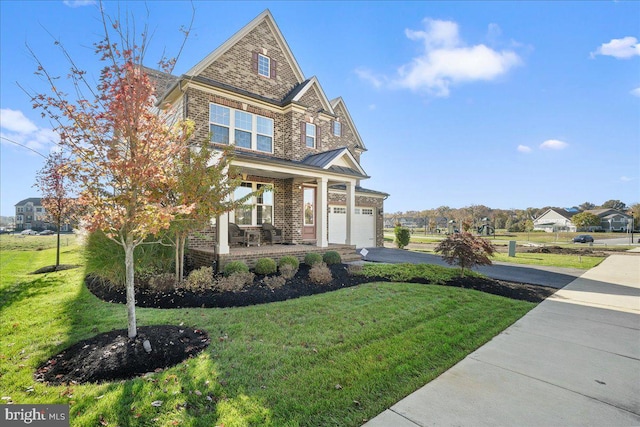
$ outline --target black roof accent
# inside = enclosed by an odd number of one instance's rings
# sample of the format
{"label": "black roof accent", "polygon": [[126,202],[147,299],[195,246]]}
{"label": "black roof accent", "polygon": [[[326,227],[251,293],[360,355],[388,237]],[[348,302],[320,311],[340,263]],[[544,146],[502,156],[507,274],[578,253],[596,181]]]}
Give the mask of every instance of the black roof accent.
{"label": "black roof accent", "polygon": [[341,147],[339,148],[315,154],[309,155],[302,160],[302,163],[312,166],[324,167],[326,166],[343,152],[348,149],[345,147]]}

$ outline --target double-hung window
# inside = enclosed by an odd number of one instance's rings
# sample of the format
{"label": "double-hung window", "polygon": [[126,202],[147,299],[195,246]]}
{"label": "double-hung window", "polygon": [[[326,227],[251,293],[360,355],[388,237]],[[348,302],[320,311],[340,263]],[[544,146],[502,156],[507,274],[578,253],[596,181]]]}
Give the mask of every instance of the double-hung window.
{"label": "double-hung window", "polygon": [[341,123],[337,121],[334,121],[333,124],[333,132],[334,136],[341,136],[342,134]]}
{"label": "double-hung window", "polygon": [[306,123],[306,134],[305,138],[306,146],[311,148],[315,148],[316,146],[316,125],[310,123]]}
{"label": "double-hung window", "polygon": [[253,192],[258,190],[263,189],[262,194],[250,198],[241,206],[236,208],[234,222],[239,225],[254,226],[259,226],[264,223],[273,223],[273,190],[270,184],[250,182],[243,182],[240,186],[235,189],[234,196],[235,200],[238,200],[249,195]]}
{"label": "double-hung window", "polygon": [[273,119],[212,103],[210,106],[210,137],[212,142],[222,144],[231,144],[243,148],[269,153],[273,153],[273,145],[274,123]]}
{"label": "double-hung window", "polygon": [[271,61],[269,57],[259,54],[258,55],[258,74],[262,76],[270,78],[271,74]]}

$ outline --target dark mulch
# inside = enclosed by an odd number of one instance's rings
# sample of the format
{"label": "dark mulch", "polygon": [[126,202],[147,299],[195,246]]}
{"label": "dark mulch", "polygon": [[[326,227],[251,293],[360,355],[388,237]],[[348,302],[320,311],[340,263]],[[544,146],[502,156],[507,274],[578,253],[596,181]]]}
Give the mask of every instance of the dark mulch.
{"label": "dark mulch", "polygon": [[80,266],[76,265],[73,265],[61,264],[57,266],[53,265],[43,267],[37,270],[30,273],[28,274],[41,274],[54,272],[77,268]]}
{"label": "dark mulch", "polygon": [[[205,332],[181,327],[164,325],[138,328],[138,336],[133,340],[128,339],[126,330],[114,331],[94,337],[76,344],[54,357],[38,369],[35,376],[37,380],[55,384],[74,382],[78,383],[107,381],[131,378],[145,373],[170,367],[203,350],[210,342]],[[218,292],[210,291],[198,293],[179,289],[171,292],[158,293],[145,288],[136,290],[136,306],[141,307],[165,308],[206,307],[238,307],[286,300],[336,290],[374,281],[389,281],[384,278],[369,278],[349,274],[345,264],[330,265],[333,277],[331,284],[321,285],[311,283],[308,279],[309,267],[301,265],[298,273],[281,288],[271,289],[262,283],[263,276],[257,276],[253,285],[238,292]],[[449,281],[444,285],[477,290],[510,298],[540,303],[557,289],[474,277],[464,277]],[[108,302],[125,304],[126,298],[125,291],[96,276],[88,276],[85,281],[89,290],[99,298]],[[150,354],[143,349],[143,342],[147,338],[153,347]],[[417,283],[429,283],[416,279]]]}
{"label": "dark mulch", "polygon": [[[128,338],[127,330],[117,330],[101,334],[75,344],[49,360],[36,370],[35,380],[53,384],[99,382],[132,378],[147,373],[173,366],[202,351],[209,343],[209,337],[205,332],[177,326],[165,325],[141,327],[137,328],[138,334],[134,340]],[[142,345],[147,339],[151,346],[151,351],[147,352]]]}
{"label": "dark mulch", "polygon": [[595,250],[592,248],[571,248],[555,246],[545,246],[543,247],[538,247],[529,249],[525,252],[530,253],[559,254],[566,255],[598,256],[607,256],[606,251],[600,250]]}

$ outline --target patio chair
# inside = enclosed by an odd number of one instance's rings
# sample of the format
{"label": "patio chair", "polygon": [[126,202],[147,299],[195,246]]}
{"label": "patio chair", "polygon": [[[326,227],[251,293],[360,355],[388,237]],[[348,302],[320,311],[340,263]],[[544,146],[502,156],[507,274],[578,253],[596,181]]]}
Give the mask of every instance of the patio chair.
{"label": "patio chair", "polygon": [[233,223],[228,223],[228,235],[229,245],[238,244],[245,244],[245,233],[237,224]]}
{"label": "patio chair", "polygon": [[262,226],[264,232],[265,240],[273,244],[279,244],[283,243],[282,230],[274,227],[271,223],[263,223]]}

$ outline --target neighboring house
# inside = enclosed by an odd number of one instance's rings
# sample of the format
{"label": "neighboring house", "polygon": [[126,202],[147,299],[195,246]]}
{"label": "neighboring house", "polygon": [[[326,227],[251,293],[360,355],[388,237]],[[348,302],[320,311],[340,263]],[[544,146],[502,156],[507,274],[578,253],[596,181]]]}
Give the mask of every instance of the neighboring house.
{"label": "neighboring house", "polygon": [[611,231],[616,231],[625,232],[631,229],[632,224],[632,216],[620,211],[613,209],[608,209],[594,209],[585,211],[593,214],[601,218],[601,226],[596,230]]}
{"label": "neighboring house", "polygon": [[215,242],[219,254],[231,253],[228,238],[229,223],[234,223],[246,230],[259,229],[263,223],[270,223],[282,230],[284,243],[309,244],[324,248],[333,243],[370,247],[383,245],[383,203],[388,194],[362,187],[360,182],[369,177],[360,164],[360,156],[367,150],[342,97],[328,99],[317,77],[305,77],[270,12],[266,10],[180,77],[157,73],[151,76],[160,80],[159,86],[167,89],[158,99],[158,105],[171,105],[179,117],[192,119],[196,125],[194,137],[200,141],[209,138],[214,147],[235,146],[233,165],[239,169],[244,181],[235,193],[239,196],[266,186],[267,191],[250,205],[217,218],[213,227],[189,239],[189,248],[212,248]]}
{"label": "neighboring house", "polygon": [[[553,208],[548,210],[543,214],[534,220],[534,230],[543,230],[548,232],[565,231],[577,231],[576,227],[571,221],[571,217],[580,212],[572,212],[562,209]],[[591,213],[601,218],[601,222],[600,226],[587,227],[587,231],[627,231],[631,226],[631,216],[623,212],[612,209],[594,209],[584,211]]]}
{"label": "neighboring house", "polygon": [[578,212],[570,212],[564,209],[552,208],[533,220],[534,230],[542,230],[548,232],[564,231],[575,232],[576,228],[571,221],[571,217]]}
{"label": "neighboring house", "polygon": [[[28,229],[39,231],[46,229],[56,230],[55,224],[47,223],[47,218],[46,209],[41,205],[42,198],[29,198],[18,202],[15,206],[15,230],[20,231]],[[71,227],[68,223],[61,227],[61,231],[71,231]]]}

